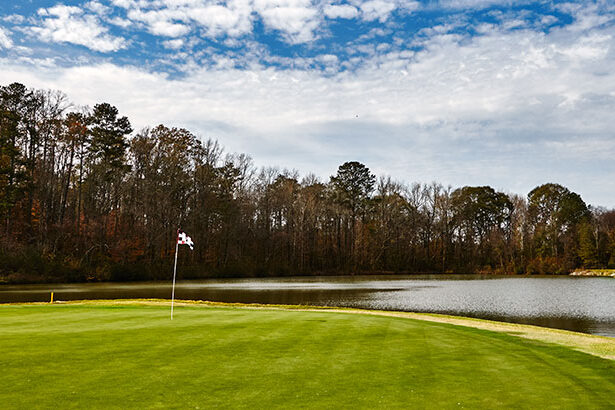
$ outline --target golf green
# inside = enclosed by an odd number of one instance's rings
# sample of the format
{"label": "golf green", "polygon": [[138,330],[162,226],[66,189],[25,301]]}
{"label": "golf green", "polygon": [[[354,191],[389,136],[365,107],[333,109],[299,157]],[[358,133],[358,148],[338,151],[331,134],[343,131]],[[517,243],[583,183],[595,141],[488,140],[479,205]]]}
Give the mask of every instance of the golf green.
{"label": "golf green", "polygon": [[615,362],[560,346],[474,328],[403,318],[321,311],[298,311],[278,309],[249,309],[236,307],[176,306],[174,321],[169,320],[169,306],[160,304],[86,304],[0,305],[0,407],[5,408],[332,408],[559,408],[615,408]]}

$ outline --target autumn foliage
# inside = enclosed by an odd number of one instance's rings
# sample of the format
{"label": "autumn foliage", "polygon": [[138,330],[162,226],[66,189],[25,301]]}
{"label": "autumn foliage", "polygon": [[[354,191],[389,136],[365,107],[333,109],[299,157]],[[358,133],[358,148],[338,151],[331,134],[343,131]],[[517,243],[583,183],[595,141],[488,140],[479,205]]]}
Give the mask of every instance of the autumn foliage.
{"label": "autumn foliage", "polygon": [[270,168],[257,169],[247,155],[225,153],[215,140],[202,141],[186,130],[161,125],[134,133],[129,120],[110,104],[97,104],[91,109],[72,110],[63,93],[29,89],[18,83],[0,88],[0,282],[168,279],[173,256],[175,232],[179,226],[190,234],[196,245],[194,252],[182,248],[180,274],[183,278],[333,274],[441,272],[531,273],[566,273],[578,267],[615,267],[615,211],[588,207],[579,195],[558,184],[541,184],[524,197],[498,192],[487,186],[452,188],[436,184],[406,184],[383,177],[377,179],[363,163],[346,161],[327,182],[311,175],[301,178],[297,172]]}

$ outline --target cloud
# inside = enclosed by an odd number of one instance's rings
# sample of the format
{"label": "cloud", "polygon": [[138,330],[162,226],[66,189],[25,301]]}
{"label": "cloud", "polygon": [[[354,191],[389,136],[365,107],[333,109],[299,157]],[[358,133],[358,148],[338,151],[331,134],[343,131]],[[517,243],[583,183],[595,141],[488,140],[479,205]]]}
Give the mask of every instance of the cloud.
{"label": "cloud", "polygon": [[[196,28],[201,29],[200,34],[211,39],[246,37],[254,33],[255,21],[260,21],[266,30],[277,34],[286,42],[290,44],[310,43],[318,39],[320,33],[326,30],[325,19],[349,19],[360,18],[366,21],[374,21],[385,22],[395,10],[412,11],[419,7],[416,1],[352,0],[351,4],[334,4],[326,3],[322,0],[229,0],[225,1],[209,0],[111,0],[111,4],[126,11],[126,18],[135,23],[144,25],[150,33],[159,36],[175,38],[185,36]],[[98,0],[93,0],[86,6],[100,15],[108,15],[108,9]],[[105,19],[116,26],[127,27],[126,21],[117,16]]]}
{"label": "cloud", "polygon": [[[590,203],[615,207],[615,172],[613,134],[615,127],[615,55],[613,51],[615,28],[601,19],[599,10],[575,10],[573,23],[543,31],[530,24],[511,30],[502,25],[442,19],[413,37],[369,23],[370,31],[351,52],[341,48],[301,48],[314,52],[298,57],[278,56],[252,38],[236,51],[202,50],[213,63],[203,66],[193,59],[187,38],[161,38],[162,44],[187,60],[180,78],[134,66],[83,64],[77,67],[37,67],[37,61],[0,59],[1,76],[37,87],[64,89],[75,103],[92,105],[103,100],[118,106],[123,115],[128,115],[136,128],[161,123],[185,127],[204,137],[217,137],[230,151],[249,152],[261,164],[295,167],[304,172],[313,171],[326,178],[340,163],[352,159],[360,160],[379,173],[386,173],[403,180],[437,181],[454,185],[489,185],[523,194],[539,184],[553,179],[578,192]],[[235,18],[230,2],[213,9],[200,23],[189,11],[210,7],[194,0],[165,0],[154,5],[159,14],[143,25],[160,20],[197,27],[208,36],[248,32],[262,13],[264,25],[290,41],[312,41],[319,36],[329,2],[320,5],[298,0],[235,3],[245,20]],[[374,21],[390,22],[399,11],[386,12],[373,3],[370,7],[354,2],[359,18],[372,6]],[[459,29],[474,23],[478,36]],[[401,43],[388,41],[389,35],[405,37]],[[139,2],[127,2],[128,11],[137,9]],[[502,21],[513,21],[519,16],[513,14]]]}
{"label": "cloud", "polygon": [[159,36],[176,37],[182,36],[190,32],[190,27],[183,24],[161,20],[159,21],[155,21],[150,24],[149,29],[151,33]]}
{"label": "cloud", "polygon": [[514,0],[516,1],[508,0],[441,0],[437,2],[432,7],[437,7],[447,9],[482,9],[494,6],[508,6],[515,5],[517,6],[529,3],[532,1],[530,0]]}
{"label": "cloud", "polygon": [[581,7],[568,3],[559,6],[561,10],[566,11],[572,15],[575,20],[574,23],[568,26],[568,30],[583,31],[594,29],[613,21],[613,15],[605,14],[600,13],[600,6],[596,4],[592,4]]}
{"label": "cloud", "polygon": [[25,17],[21,15],[17,14],[11,14],[13,15],[9,15],[2,17],[1,21],[2,20],[9,23],[16,24],[20,24],[24,22],[25,21]]}
{"label": "cloud", "polygon": [[252,31],[252,20],[250,3],[247,1],[229,1],[227,6],[217,5],[213,5],[195,8],[190,11],[190,18],[201,26],[205,28],[206,35],[210,37],[218,37],[222,35],[227,35],[232,37],[236,37],[248,34]]}
{"label": "cloud", "polygon": [[352,19],[357,17],[359,13],[356,7],[347,4],[345,5],[328,5],[324,7],[323,11],[326,17],[332,19],[342,18],[345,19]]}
{"label": "cloud", "polygon": [[169,40],[165,41],[162,43],[165,48],[176,50],[182,47],[185,43],[183,39],[172,39],[174,40]]}
{"label": "cloud", "polygon": [[362,13],[362,18],[367,21],[379,20],[381,23],[387,20],[392,11],[396,9],[396,6],[393,2],[381,0],[372,0],[364,2],[360,5],[360,9]]}
{"label": "cloud", "polygon": [[106,19],[108,23],[125,29],[126,28],[130,27],[133,23],[129,20],[121,18],[121,17],[116,16],[114,17]]}
{"label": "cloud", "polygon": [[105,15],[111,12],[111,8],[103,4],[96,0],[92,0],[85,4],[85,8],[99,15]]}
{"label": "cloud", "polygon": [[114,6],[121,7],[127,9],[134,6],[135,4],[134,0],[111,0],[111,2]]}
{"label": "cloud", "polygon": [[418,1],[398,1],[397,5],[400,10],[407,12],[412,12],[417,10],[420,9],[421,5]]}
{"label": "cloud", "polygon": [[[304,0],[230,0],[221,2],[208,0],[157,0],[148,2],[131,0],[112,0],[113,5],[126,9],[126,17],[134,22],[143,23],[151,34],[162,36],[177,37],[185,35],[195,27],[203,29],[202,34],[207,37],[217,39],[225,36],[235,38],[253,34],[255,20],[260,20],[266,29],[279,34],[283,40],[291,44],[298,44],[311,42],[318,38],[318,33],[322,28],[325,15],[329,18],[350,18],[359,16],[359,11],[356,7],[348,5],[328,5],[323,8],[320,1]],[[367,19],[384,19],[389,13],[387,3],[381,0],[372,0],[361,5],[364,9],[362,15]]]}
{"label": "cloud", "polygon": [[9,32],[1,27],[0,28],[0,49],[4,48],[7,49],[11,48],[13,45],[13,43],[9,35]]}
{"label": "cloud", "polygon": [[39,9],[38,13],[41,18],[40,26],[33,26],[29,27],[29,31],[39,37],[42,41],[49,42],[65,42],[84,46],[92,50],[105,53],[119,50],[126,47],[127,43],[123,38],[113,36],[108,33],[108,29],[102,25],[100,20],[95,15],[87,14],[81,9],[77,7],[58,5],[51,8],[44,9]]}
{"label": "cloud", "polygon": [[141,4],[141,2],[114,0],[116,5],[127,9],[127,17],[131,20],[144,23],[150,33],[161,36],[178,37],[185,35],[195,26],[203,29],[203,35],[212,38],[218,38],[223,36],[240,37],[252,33],[254,27],[253,22],[255,15],[259,17],[267,29],[279,32],[286,41],[293,44],[312,41],[315,37],[315,33],[322,19],[317,7],[307,0],[230,0],[220,4],[208,1],[178,0],[179,1],[164,0]]}
{"label": "cloud", "polygon": [[169,37],[177,37],[185,35],[191,30],[190,26],[177,22],[186,18],[184,12],[177,10],[164,9],[160,10],[144,11],[139,8],[135,9],[132,9],[126,14],[129,19],[145,23],[149,32],[155,35]]}
{"label": "cloud", "polygon": [[278,6],[274,7],[266,7],[260,10],[260,14],[266,26],[272,29],[280,31],[289,43],[303,43],[311,41],[315,38],[315,31],[318,27],[320,23],[318,17],[317,11],[309,7],[295,7]]}

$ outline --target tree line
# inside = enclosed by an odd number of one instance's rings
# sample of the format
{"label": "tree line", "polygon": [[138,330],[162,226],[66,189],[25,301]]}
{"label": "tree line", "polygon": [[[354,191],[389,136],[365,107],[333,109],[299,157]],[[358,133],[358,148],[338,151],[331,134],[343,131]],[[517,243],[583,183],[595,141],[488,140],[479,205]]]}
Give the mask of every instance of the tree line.
{"label": "tree line", "polygon": [[404,183],[385,176],[377,178],[365,165],[354,161],[343,163],[329,180],[271,167],[256,168],[248,155],[225,153],[216,140],[202,141],[188,130],[160,125],[134,132],[129,120],[108,102],[76,109],[62,92],[32,89],[16,82],[0,88],[0,282],[139,280],[168,278],[178,226],[190,234],[196,245],[194,252],[180,248],[180,275],[184,278],[231,276],[275,276],[290,275],[433,272],[523,274],[560,274],[582,267],[615,267],[615,210],[587,206],[580,196],[560,185],[549,183],[536,187],[526,197],[499,192],[488,186],[466,186],[455,189],[436,183]]}

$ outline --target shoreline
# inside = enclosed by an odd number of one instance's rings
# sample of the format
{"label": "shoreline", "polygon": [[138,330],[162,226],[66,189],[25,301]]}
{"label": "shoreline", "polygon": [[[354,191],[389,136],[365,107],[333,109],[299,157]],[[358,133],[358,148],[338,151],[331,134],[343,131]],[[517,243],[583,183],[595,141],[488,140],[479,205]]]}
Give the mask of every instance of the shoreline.
{"label": "shoreline", "polygon": [[[197,281],[235,280],[300,279],[339,278],[384,277],[403,277],[450,276],[454,277],[469,276],[475,276],[499,278],[534,278],[563,277],[574,276],[615,277],[615,269],[597,269],[593,270],[579,270],[568,273],[538,274],[520,273],[496,273],[476,272],[472,273],[448,272],[362,272],[354,274],[314,274],[279,276],[218,276],[196,277],[186,277],[179,279],[184,282]],[[71,285],[90,284],[120,284],[143,283],[166,283],[170,279],[150,279],[121,281],[105,280],[71,281],[9,281],[0,276],[0,287],[17,286]],[[599,272],[609,272],[605,274]]]}
{"label": "shoreline", "polygon": [[577,270],[569,274],[569,276],[574,276],[595,277],[611,277],[615,278],[615,269],[585,269],[583,270]]}
{"label": "shoreline", "polygon": [[[191,300],[175,300],[176,307],[227,308],[265,310],[307,311],[328,312],[346,314],[358,314],[411,319],[461,326],[502,333],[522,338],[560,345],[595,356],[610,360],[615,360],[615,338],[537,326],[438,314],[374,310],[351,308],[329,307],[294,305],[229,303]],[[109,306],[128,306],[132,305],[163,306],[170,306],[172,301],[164,299],[109,299],[105,300],[85,300],[46,302],[14,303],[0,304],[0,308],[4,306],[19,306],[42,305],[55,306],[72,305]]]}

